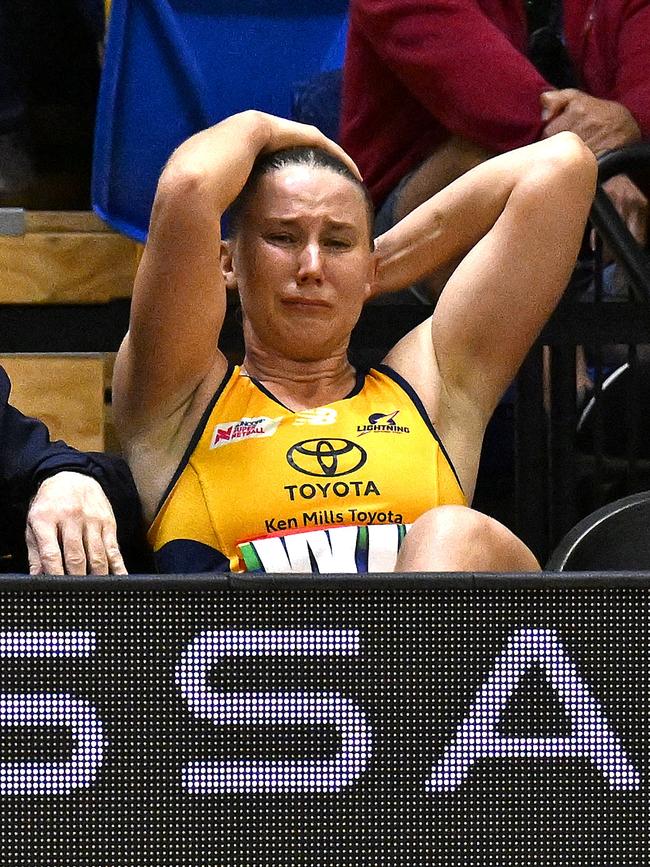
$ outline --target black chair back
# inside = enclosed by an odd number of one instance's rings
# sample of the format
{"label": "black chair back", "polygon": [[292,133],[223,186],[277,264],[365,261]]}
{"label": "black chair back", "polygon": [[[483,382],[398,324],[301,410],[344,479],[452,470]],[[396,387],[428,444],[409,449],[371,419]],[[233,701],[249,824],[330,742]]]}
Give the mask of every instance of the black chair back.
{"label": "black chair back", "polygon": [[590,514],[569,531],[552,553],[546,566],[546,570],[563,571],[632,570],[650,570],[650,491],[644,491],[615,501]]}

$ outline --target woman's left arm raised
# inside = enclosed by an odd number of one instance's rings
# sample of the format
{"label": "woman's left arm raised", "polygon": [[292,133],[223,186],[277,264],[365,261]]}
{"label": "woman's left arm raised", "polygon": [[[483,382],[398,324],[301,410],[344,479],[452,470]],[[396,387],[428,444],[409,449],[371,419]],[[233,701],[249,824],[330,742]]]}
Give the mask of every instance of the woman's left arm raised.
{"label": "woman's left arm raised", "polygon": [[474,168],[414,211],[377,240],[378,291],[391,291],[409,284],[457,257],[465,255],[444,288],[432,317],[400,341],[385,360],[407,377],[428,407],[434,405],[441,386],[450,400],[471,405],[486,422],[563,293],[574,267],[595,189],[596,160],[579,138],[570,133],[563,133],[547,140],[501,155]]}

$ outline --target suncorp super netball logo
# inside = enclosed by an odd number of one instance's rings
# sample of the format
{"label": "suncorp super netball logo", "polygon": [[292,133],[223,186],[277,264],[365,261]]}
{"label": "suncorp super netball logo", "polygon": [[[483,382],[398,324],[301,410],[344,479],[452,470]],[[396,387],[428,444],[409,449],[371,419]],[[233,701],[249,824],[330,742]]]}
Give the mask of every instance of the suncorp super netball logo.
{"label": "suncorp super netball logo", "polygon": [[347,475],[359,469],[367,462],[367,452],[357,444],[342,438],[318,439],[304,440],[293,445],[288,451],[286,457],[290,466],[299,472],[310,476],[323,477],[333,477]]}
{"label": "suncorp super netball logo", "polygon": [[272,436],[276,431],[280,423],[280,418],[258,417],[254,418],[243,418],[237,421],[221,423],[215,427],[211,439],[210,448],[214,449],[227,444],[248,439]]}

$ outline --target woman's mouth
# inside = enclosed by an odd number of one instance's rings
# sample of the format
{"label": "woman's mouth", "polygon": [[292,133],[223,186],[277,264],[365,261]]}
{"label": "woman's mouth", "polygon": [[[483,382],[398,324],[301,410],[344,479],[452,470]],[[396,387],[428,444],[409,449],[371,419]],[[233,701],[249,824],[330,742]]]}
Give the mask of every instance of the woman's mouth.
{"label": "woman's mouth", "polygon": [[293,308],[302,309],[311,309],[315,310],[320,309],[328,309],[332,306],[328,302],[323,299],[315,298],[311,298],[300,296],[290,296],[282,299],[282,303]]}

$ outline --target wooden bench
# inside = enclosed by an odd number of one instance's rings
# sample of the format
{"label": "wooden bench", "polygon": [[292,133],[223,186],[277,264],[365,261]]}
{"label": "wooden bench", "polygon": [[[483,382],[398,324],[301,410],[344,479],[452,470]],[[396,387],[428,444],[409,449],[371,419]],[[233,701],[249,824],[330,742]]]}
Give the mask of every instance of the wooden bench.
{"label": "wooden bench", "polygon": [[12,380],[11,404],[27,415],[38,417],[48,426],[52,439],[63,439],[71,445],[83,450],[103,451],[105,447],[105,415],[104,360],[101,355],[73,355],[67,356],[47,354],[31,355],[0,355],[0,362]]}
{"label": "wooden bench", "polygon": [[[91,212],[23,212],[16,209],[0,209],[0,304],[95,304],[131,296],[136,265],[137,245],[129,239],[114,232]],[[12,234],[3,234],[2,214]]]}

